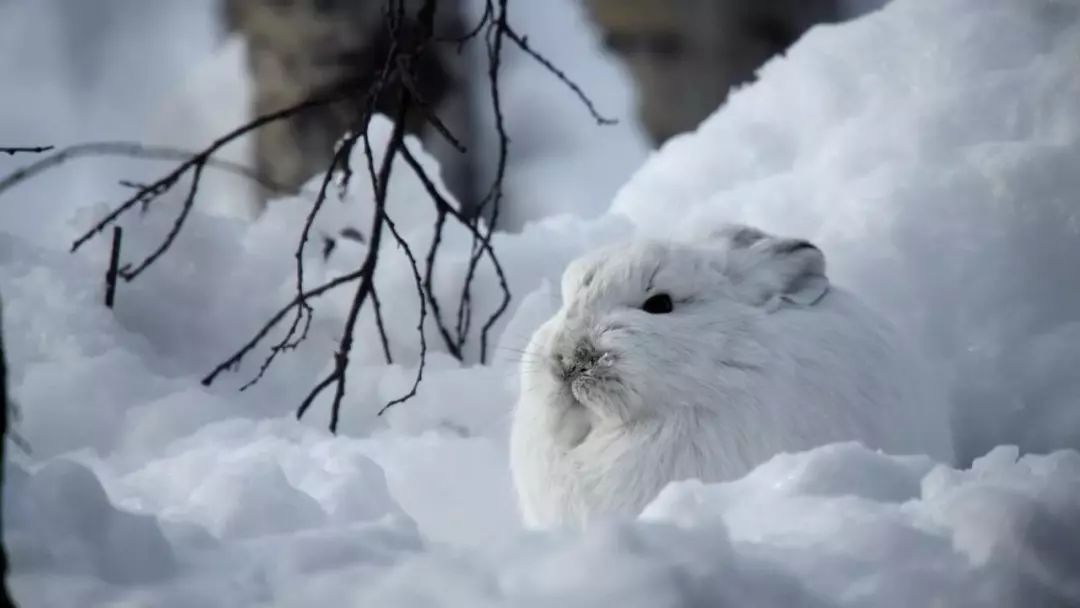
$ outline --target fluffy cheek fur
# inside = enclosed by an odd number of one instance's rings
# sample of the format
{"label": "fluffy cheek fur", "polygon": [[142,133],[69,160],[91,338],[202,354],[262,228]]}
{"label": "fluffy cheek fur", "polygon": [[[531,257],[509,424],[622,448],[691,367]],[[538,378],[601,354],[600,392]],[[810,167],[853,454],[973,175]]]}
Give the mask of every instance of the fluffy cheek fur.
{"label": "fluffy cheek fur", "polygon": [[573,394],[592,412],[599,422],[614,425],[622,424],[650,415],[651,405],[656,403],[664,389],[662,385],[672,380],[663,376],[658,383],[655,378],[644,380],[655,373],[655,368],[649,364],[659,353],[652,340],[644,339],[645,333],[616,324],[617,329],[607,329],[604,325],[590,332],[589,339],[603,355],[595,369],[585,374],[573,383]]}
{"label": "fluffy cheek fur", "polygon": [[[715,309],[699,311],[690,303],[673,315],[652,315],[636,310],[616,311],[595,319],[571,319],[562,311],[539,328],[528,345],[522,379],[523,395],[547,404],[544,427],[562,446],[577,446],[594,427],[615,427],[645,419],[665,416],[683,408],[723,409],[728,401],[744,395],[764,365],[753,340],[754,310],[734,304],[720,316]],[[555,354],[584,339],[605,355],[594,367],[569,383],[563,380],[555,363]]]}
{"label": "fluffy cheek fur", "polygon": [[537,329],[526,349],[521,378],[522,397],[531,401],[545,404],[542,418],[533,422],[543,426],[545,432],[552,436],[558,445],[571,446],[579,444],[589,432],[591,425],[588,414],[571,390],[560,378],[553,359],[553,349],[559,326],[563,323],[561,315],[557,315]]}
{"label": "fluffy cheek fur", "polygon": [[[752,323],[752,315],[735,310],[728,317],[700,319],[690,310],[679,316],[669,315],[638,319],[633,325],[616,322],[617,329],[598,332],[594,339],[598,349],[611,354],[610,365],[588,381],[587,390],[575,391],[576,395],[600,417],[618,423],[624,423],[645,417],[662,416],[675,409],[704,407],[710,409],[724,406],[721,402],[726,392],[739,384],[730,382],[733,377],[750,378],[760,366],[751,341],[743,339]],[[722,375],[730,379],[723,388],[718,380]],[[670,335],[680,335],[679,341],[673,341]]]}

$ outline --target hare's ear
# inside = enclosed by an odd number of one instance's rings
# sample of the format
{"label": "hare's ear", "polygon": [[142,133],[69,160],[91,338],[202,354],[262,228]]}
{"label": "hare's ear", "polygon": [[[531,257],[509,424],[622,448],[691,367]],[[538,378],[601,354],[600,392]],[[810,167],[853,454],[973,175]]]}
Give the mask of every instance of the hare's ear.
{"label": "hare's ear", "polygon": [[763,239],[769,238],[768,234],[758,229],[749,226],[738,224],[725,224],[719,227],[712,229],[700,239],[712,245],[720,246],[729,249],[744,249]]}
{"label": "hare's ear", "polygon": [[709,241],[725,249],[725,273],[751,302],[773,309],[785,302],[801,306],[812,306],[821,300],[829,289],[829,282],[825,274],[825,261],[823,253],[817,247],[805,240],[775,237],[755,228],[739,225],[727,225],[711,232]]}
{"label": "hare's ear", "polygon": [[821,300],[826,294],[829,288],[829,282],[825,273],[825,260],[822,251],[808,241],[796,239],[768,239],[762,242],[762,253],[768,258],[765,264],[774,276],[775,293],[771,294],[770,298],[778,297],[784,301],[803,306],[812,306]]}

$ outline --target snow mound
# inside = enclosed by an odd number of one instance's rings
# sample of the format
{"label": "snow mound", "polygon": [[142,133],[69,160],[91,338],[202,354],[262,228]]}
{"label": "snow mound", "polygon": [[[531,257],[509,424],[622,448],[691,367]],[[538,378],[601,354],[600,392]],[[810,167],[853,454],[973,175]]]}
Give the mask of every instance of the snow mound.
{"label": "snow mound", "polygon": [[1080,446],[1080,385],[1070,371],[1080,365],[1080,343],[1075,338],[1080,317],[1080,289],[1073,261],[1080,259],[1080,220],[1075,193],[1080,190],[1080,119],[1075,102],[1080,94],[1075,58],[1080,50],[1080,4],[1072,1],[1030,2],[1023,0],[899,1],[852,23],[814,28],[785,56],[764,66],[757,85],[740,90],[696,132],[672,140],[623,187],[612,208],[649,234],[671,235],[699,230],[721,221],[740,221],[769,231],[812,239],[825,252],[833,279],[850,287],[916,334],[955,386],[957,448],[966,462],[1005,441],[1035,452]]}
{"label": "snow mound", "polygon": [[853,444],[840,444],[797,455],[780,455],[741,480],[708,486],[692,480],[671,485],[644,511],[640,521],[601,525],[579,536],[568,533],[529,536],[468,558],[436,554],[407,564],[361,596],[356,605],[567,606],[623,605],[644,607],[713,605],[792,606],[1066,606],[1080,600],[1080,557],[1068,539],[1080,520],[1080,454],[1069,452],[1018,458],[1016,448],[1000,448],[975,462],[973,469],[959,472],[921,459],[888,457]]}
{"label": "snow mound", "polygon": [[31,474],[13,464],[5,477],[5,491],[9,497],[5,505],[5,540],[10,550],[15,571],[79,573],[95,576],[108,583],[121,584],[152,583],[173,575],[176,570],[176,561],[171,548],[155,518],[114,508],[97,476],[84,465],[66,459],[55,459]]}
{"label": "snow mound", "polygon": [[[1080,259],[1075,213],[1080,137],[1075,59],[1080,39],[1080,0],[899,0],[859,21],[816,29],[693,133],[672,141],[620,192],[612,213],[589,219],[562,214],[494,238],[515,295],[510,313],[493,327],[490,365],[479,366],[477,322],[462,364],[450,357],[430,320],[428,368],[416,399],[378,418],[374,412],[410,388],[418,359],[416,332],[419,304],[405,256],[386,238],[377,281],[395,365],[385,364],[370,308],[360,318],[339,437],[324,431],[328,402],[319,399],[299,424],[293,408],[331,364],[350,294],[333,292],[321,298],[308,341],[285,356],[250,391],[236,391],[259,367],[261,352],[208,388],[198,382],[294,293],[293,247],[309,198],[281,201],[252,224],[195,210],[173,249],[135,283],[121,285],[113,311],[100,305],[108,242],[94,242],[74,256],[65,253],[72,237],[102,213],[81,201],[114,200],[117,189],[102,176],[56,181],[7,201],[0,225],[0,272],[13,396],[19,405],[18,430],[33,450],[11,466],[3,503],[14,594],[26,606],[595,606],[759,605],[764,606],[1067,606],[1080,604],[1080,413],[1076,370],[1080,303],[1070,261]],[[969,460],[957,468],[918,457],[899,458],[846,443],[775,457],[742,479],[712,486],[690,481],[670,485],[636,521],[613,522],[584,531],[524,532],[519,525],[506,460],[506,425],[516,394],[520,348],[558,302],[558,277],[573,256],[634,232],[681,234],[722,220],[745,221],[769,230],[812,238],[826,250],[834,280],[853,288],[915,334],[956,388],[955,436]],[[341,240],[328,260],[321,259],[321,237],[368,225],[372,197],[365,180],[354,180],[348,197],[329,199],[305,255],[309,288],[353,268],[366,245]],[[390,186],[389,212],[415,251],[429,246],[434,216],[421,184],[399,163]],[[125,220],[124,260],[148,253],[171,226],[177,198]],[[456,302],[472,243],[465,229],[450,227],[434,276],[437,297]],[[501,299],[494,273],[483,265],[473,295],[476,318],[485,319]],[[374,121],[371,144],[380,150],[390,124]],[[426,168],[438,170],[414,139],[407,141]],[[24,218],[11,210],[14,201],[35,210]]]}

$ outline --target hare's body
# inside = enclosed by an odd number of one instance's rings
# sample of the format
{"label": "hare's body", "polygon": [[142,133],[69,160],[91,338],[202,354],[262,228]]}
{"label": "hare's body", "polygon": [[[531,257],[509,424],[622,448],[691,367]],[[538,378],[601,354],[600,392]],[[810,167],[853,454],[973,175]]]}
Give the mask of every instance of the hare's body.
{"label": "hare's body", "polygon": [[836,441],[855,440],[890,453],[924,453],[951,460],[947,413],[936,386],[888,325],[848,294],[827,285],[821,253],[804,242],[776,239],[749,229],[732,227],[704,246],[641,243],[601,252],[572,264],[563,281],[564,307],[533,335],[511,436],[512,469],[524,517],[529,525],[585,524],[599,516],[633,516],[670,481],[691,478],[714,482],[735,478],[779,452],[797,451]]}

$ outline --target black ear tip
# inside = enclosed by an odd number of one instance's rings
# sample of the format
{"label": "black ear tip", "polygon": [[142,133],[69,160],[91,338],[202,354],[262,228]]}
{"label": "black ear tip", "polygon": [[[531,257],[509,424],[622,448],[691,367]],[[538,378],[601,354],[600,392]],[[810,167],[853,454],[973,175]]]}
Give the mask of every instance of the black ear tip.
{"label": "black ear tip", "polygon": [[817,275],[824,275],[826,262],[823,252],[815,245],[805,239],[783,239],[770,245],[767,250],[769,255],[779,261],[783,260],[786,265],[794,265],[790,270],[795,271],[797,266],[799,272]]}
{"label": "black ear tip", "polygon": [[808,241],[800,239],[792,239],[779,242],[774,248],[774,253],[781,255],[790,255],[803,250],[811,250],[820,252],[819,248]]}
{"label": "black ear tip", "polygon": [[730,228],[728,236],[733,246],[740,248],[745,248],[750,246],[766,237],[764,232],[748,226],[734,226]]}

